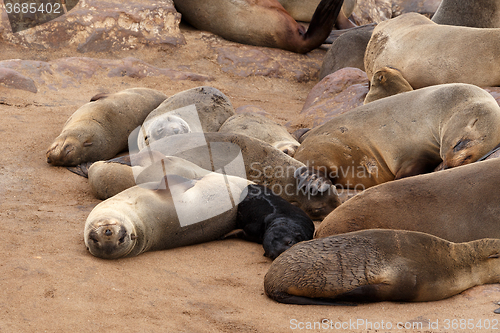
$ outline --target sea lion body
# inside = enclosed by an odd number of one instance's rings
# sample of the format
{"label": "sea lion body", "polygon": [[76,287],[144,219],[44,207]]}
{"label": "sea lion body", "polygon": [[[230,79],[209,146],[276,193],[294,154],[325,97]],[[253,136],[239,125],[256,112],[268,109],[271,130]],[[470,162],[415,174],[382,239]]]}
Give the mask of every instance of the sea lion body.
{"label": "sea lion body", "polygon": [[86,221],[84,232],[85,243],[91,254],[97,257],[108,259],[136,256],[147,251],[161,250],[216,240],[235,228],[238,199],[248,184],[247,180],[215,173],[211,173],[198,180],[191,180],[173,175],[167,175],[159,187],[157,183],[149,183],[132,187],[98,204],[91,212]]}
{"label": "sea lion body", "polygon": [[228,97],[216,88],[206,86],[202,86],[180,92],[168,98],[164,101],[146,117],[142,125],[140,134],[137,142],[139,149],[143,149],[146,145],[169,135],[197,132],[217,132],[220,127],[227,119],[235,114],[233,107]]}
{"label": "sea lion body", "polygon": [[413,90],[410,84],[405,80],[400,71],[394,68],[388,67],[383,67],[376,72],[373,76],[370,83],[370,89],[364,100],[364,104],[386,97],[398,94],[399,93]]}
{"label": "sea lion body", "polygon": [[371,24],[350,29],[344,32],[334,40],[324,57],[319,75],[319,80],[321,80],[328,75],[346,67],[351,67],[360,69],[365,72],[364,59],[365,51],[372,34],[375,25]]}
{"label": "sea lion body", "polygon": [[254,183],[268,187],[274,193],[305,211],[313,220],[322,219],[340,204],[337,191],[328,179],[317,177],[315,179],[320,191],[307,191],[304,184],[300,184],[294,173],[305,165],[267,143],[242,134],[228,133],[191,133],[167,137],[152,143],[150,148],[167,156],[176,156],[189,161],[204,169],[217,172],[223,172],[227,174],[246,178]]}
{"label": "sea lion body", "polygon": [[244,198],[241,198],[238,207],[236,228],[243,230],[244,234],[243,238],[263,245],[265,252],[265,256],[274,259],[293,245],[299,242],[312,239],[315,227],[313,221],[299,208],[291,204],[282,198],[274,194],[264,186],[251,184],[247,187],[247,191]]}
{"label": "sea lion body", "polygon": [[432,21],[438,24],[460,26],[483,28],[500,28],[500,1],[496,0],[442,0],[433,17],[432,16]]}
{"label": "sea lion body", "polygon": [[500,282],[500,239],[484,239],[466,243],[453,243],[425,233],[396,230],[366,230],[298,243],[274,260],[264,279],[264,288],[267,296],[279,302],[295,304],[317,304],[326,305],[338,301],[368,302],[383,301],[434,301],[450,297],[477,285]]}
{"label": "sea lion body", "polygon": [[294,158],[311,168],[323,172],[338,186],[345,188],[363,189],[392,180],[433,171],[442,161],[445,169],[473,162],[480,158],[500,142],[500,108],[492,96],[479,87],[466,84],[446,84],[402,93],[368,103],[336,117],[304,134],[304,138]]}
{"label": "sea lion body", "polygon": [[347,201],[326,217],[316,230],[315,237],[320,238],[343,233],[367,229],[395,229],[425,232],[453,242],[464,242],[484,238],[500,238],[500,209],[498,205],[500,194],[497,190],[500,186],[500,160],[492,159],[437,172],[403,179],[370,188]]}
{"label": "sea lion body", "polygon": [[103,200],[107,199],[133,186],[161,180],[166,174],[177,175],[189,179],[201,178],[211,172],[201,168],[196,165],[178,157],[170,156],[165,156],[157,152],[145,152],[132,156],[127,156],[107,161],[99,161],[92,164],[88,170],[88,180],[91,190],[96,198]]}
{"label": "sea lion body", "polygon": [[162,93],[153,89],[141,88],[134,88],[121,91],[117,93],[106,95],[84,105],[74,112],[65,124],[61,133],[47,150],[47,162],[53,165],[74,166],[86,162],[110,159],[120,152],[127,149],[129,135],[136,127],[141,125],[148,114],[168,97]]}
{"label": "sea lion body", "polygon": [[274,147],[293,157],[296,150],[300,144],[287,130],[285,127],[261,115],[250,113],[243,113],[232,116],[223,123],[218,132],[223,133],[240,133],[263,141],[268,143]]}
{"label": "sea lion body", "polygon": [[486,29],[444,25],[439,25],[422,15],[415,13],[407,13],[395,18],[382,22],[375,28],[366,50],[364,62],[367,75],[370,80],[374,73],[383,67],[391,66],[398,69],[411,86],[415,89],[433,85],[457,82],[473,84],[481,87],[496,86],[500,85],[500,72],[496,69],[500,68],[500,29]]}
{"label": "sea lion body", "polygon": [[228,40],[245,44],[277,48],[299,53],[306,53],[320,46],[329,35],[341,10],[343,0],[322,0],[317,8],[307,31],[304,27],[296,22],[277,0],[248,0],[236,1],[214,0],[199,1],[195,0],[180,0],[175,2],[176,10],[182,14],[182,18],[198,29],[211,32]]}

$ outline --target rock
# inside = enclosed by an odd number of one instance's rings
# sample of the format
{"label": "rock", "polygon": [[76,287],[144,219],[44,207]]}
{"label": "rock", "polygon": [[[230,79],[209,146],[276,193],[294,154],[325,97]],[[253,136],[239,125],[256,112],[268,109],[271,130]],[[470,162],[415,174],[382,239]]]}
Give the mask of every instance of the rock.
{"label": "rock", "polygon": [[306,82],[317,79],[324,51],[322,50],[314,50],[304,55],[278,49],[250,46],[234,43],[230,43],[235,46],[212,46],[217,54],[217,61],[221,66],[222,70],[243,77],[256,76],[260,76],[291,79],[300,82]]}
{"label": "rock", "polygon": [[362,1],[358,1],[357,5],[353,12],[352,17],[354,21],[357,25],[364,25],[372,23],[379,23],[386,20],[390,19],[392,16],[392,1],[388,0],[364,0]]}
{"label": "rock", "polygon": [[51,21],[32,28],[13,33],[4,6],[0,5],[1,12],[0,21],[0,38],[7,42],[27,47],[44,49],[71,46],[76,47],[80,52],[97,51],[108,51],[112,49],[131,49],[150,44],[169,44],[174,45],[185,44],[184,36],[180,33],[179,26],[181,15],[175,10],[172,0],[131,1],[105,0],[80,0],[76,6],[65,15],[58,17]]}
{"label": "rock", "polygon": [[163,68],[153,66],[139,59],[129,57],[121,59],[98,59],[83,57],[70,57],[68,58],[62,58],[47,62],[41,61],[15,59],[0,61],[0,69],[4,69],[20,73],[40,85],[45,85],[50,89],[56,90],[70,86],[79,86],[82,79],[93,77],[95,75],[105,75],[109,77],[126,76],[136,78],[140,78],[150,76],[164,76],[171,80],[211,81],[213,77]]}
{"label": "rock", "polygon": [[8,88],[24,90],[35,93],[37,92],[37,88],[34,81],[30,78],[25,76],[14,70],[7,68],[0,68],[0,85]]}
{"label": "rock", "polygon": [[434,14],[442,1],[440,0],[392,0],[392,17],[395,17],[405,13],[412,12],[416,12],[431,18]]}
{"label": "rock", "polygon": [[363,100],[368,92],[368,79],[366,73],[356,68],[346,67],[327,76],[316,85],[313,88],[306,99],[302,110],[296,120],[291,121],[286,125],[292,130],[299,128],[312,128],[318,126],[335,117],[363,104]]}

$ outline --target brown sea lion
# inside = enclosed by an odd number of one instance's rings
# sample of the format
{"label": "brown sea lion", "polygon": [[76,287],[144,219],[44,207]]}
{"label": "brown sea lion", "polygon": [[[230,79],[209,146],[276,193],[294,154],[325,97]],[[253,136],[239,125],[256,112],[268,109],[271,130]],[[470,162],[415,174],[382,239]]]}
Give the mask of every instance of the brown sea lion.
{"label": "brown sea lion", "polygon": [[500,160],[492,159],[438,172],[407,178],[373,187],[357,195],[343,204],[325,218],[317,229],[315,237],[320,238],[353,231],[378,228],[383,229],[398,229],[425,232],[453,242],[462,242],[485,238],[500,238],[500,208],[498,204],[500,197],[498,190],[500,183]]}
{"label": "brown sea lion", "polygon": [[296,140],[292,136],[285,127],[261,115],[249,113],[243,113],[232,116],[223,123],[218,132],[223,133],[240,133],[263,141],[268,143],[274,147],[293,157],[294,154],[300,143]]}
{"label": "brown sea lion", "polygon": [[217,132],[220,127],[227,119],[235,114],[233,107],[228,97],[219,90],[215,88],[206,86],[202,86],[180,92],[168,98],[164,101],[146,117],[141,129],[141,134],[138,138],[138,146],[141,150],[148,144],[169,135],[196,132]]}
{"label": "brown sea lion", "polygon": [[450,297],[474,286],[500,282],[500,239],[483,239],[466,243],[453,243],[425,233],[396,230],[364,230],[355,232],[298,243],[275,259],[264,278],[264,288],[267,296],[281,303],[330,305],[339,301],[367,302],[386,301],[434,301]]}
{"label": "brown sea lion", "polygon": [[429,87],[402,93],[365,104],[336,117],[304,134],[304,139],[293,157],[311,168],[311,173],[321,172],[329,178],[338,186],[359,190],[392,180],[432,171],[444,160],[444,168],[450,168],[476,161],[500,142],[500,108],[492,96],[484,90],[476,86],[456,83]]}
{"label": "brown sea lion", "polygon": [[97,99],[84,105],[74,112],[65,124],[61,133],[54,141],[48,149],[46,155],[48,163],[53,165],[74,166],[86,162],[110,159],[120,152],[127,149],[128,139],[129,134],[138,126],[140,126],[148,114],[168,97],[162,93],[153,89],[141,88],[131,88],[113,94],[101,95]]}
{"label": "brown sea lion", "polygon": [[394,68],[388,67],[383,67],[376,72],[373,76],[370,83],[370,89],[366,97],[365,96],[364,104],[386,97],[398,94],[404,92],[413,90],[410,84],[405,80],[400,71]]}
{"label": "brown sea lion", "polygon": [[175,5],[176,9],[181,13],[184,20],[198,29],[208,31],[228,40],[245,44],[277,48],[299,53],[306,53],[320,46],[329,35],[341,10],[343,0],[321,0],[312,18],[308,29],[297,23],[277,0],[244,0],[240,1],[210,0],[203,1],[193,0],[176,0]]}
{"label": "brown sea lion", "polygon": [[437,10],[432,18],[432,21],[438,24],[484,28],[500,28],[500,0],[442,0]]}
{"label": "brown sea lion", "polygon": [[168,156],[152,151],[150,152],[146,151],[135,155],[131,159],[130,155],[107,161],[99,161],[92,164],[88,170],[88,181],[91,189],[95,197],[102,200],[107,199],[130,187],[140,184],[157,181],[164,177],[166,173],[183,177],[189,179],[200,178],[211,172],[196,165],[178,157]]}
{"label": "brown sea lion", "polygon": [[474,84],[481,87],[496,86],[500,85],[500,58],[497,51],[500,47],[500,29],[485,29],[445,25],[439,25],[422,15],[415,13],[407,13],[393,19],[388,20],[377,25],[369,42],[366,50],[364,62],[367,75],[371,79],[374,73],[383,67],[389,66],[399,69],[404,77],[412,87],[416,89],[432,85],[457,82]]}
{"label": "brown sea lion", "polygon": [[149,147],[167,156],[176,156],[187,160],[205,169],[216,172],[220,171],[234,176],[245,177],[256,184],[266,186],[274,193],[302,209],[314,220],[322,219],[340,204],[337,191],[329,179],[316,175],[303,175],[305,165],[281,151],[262,141],[242,134],[228,133],[192,133],[172,136],[152,143]]}
{"label": "brown sea lion", "polygon": [[[297,21],[307,22],[311,22],[314,13],[316,9],[320,2],[320,0],[278,0],[285,10],[289,13],[291,17]],[[336,23],[336,27],[339,29],[346,29],[355,26],[348,18],[350,17],[356,6],[357,0],[348,0],[344,1],[340,12],[337,18]]]}
{"label": "brown sea lion", "polygon": [[92,255],[106,259],[136,256],[147,251],[161,250],[216,240],[235,229],[238,200],[249,183],[246,179],[215,173],[211,173],[198,180],[191,180],[175,175],[167,175],[161,183],[149,183],[132,187],[98,204],[91,212],[86,221],[84,232],[85,244]]}

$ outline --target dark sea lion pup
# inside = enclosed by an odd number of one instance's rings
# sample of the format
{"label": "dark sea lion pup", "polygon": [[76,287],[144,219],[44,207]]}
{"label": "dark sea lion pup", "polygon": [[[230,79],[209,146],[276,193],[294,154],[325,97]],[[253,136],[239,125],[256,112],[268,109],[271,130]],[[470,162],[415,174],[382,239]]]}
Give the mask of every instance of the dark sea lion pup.
{"label": "dark sea lion pup", "polygon": [[293,205],[284,199],[272,193],[266,186],[250,184],[247,188],[246,196],[242,198],[238,207],[236,227],[240,230],[244,239],[262,244],[265,251],[264,255],[272,259],[274,259],[293,245],[299,242],[312,239],[315,227],[313,221],[299,208]]}
{"label": "dark sea lion pup", "polygon": [[228,40],[245,44],[277,48],[299,53],[306,53],[322,45],[332,30],[343,4],[343,0],[322,0],[316,9],[307,30],[295,21],[277,0],[244,0],[238,1],[216,0],[176,0],[175,5],[176,9],[182,14],[182,18],[198,29],[211,32]]}
{"label": "dark sea lion pup", "polygon": [[331,305],[338,301],[359,302],[392,301],[435,301],[455,295],[469,288],[479,285],[500,282],[500,239],[484,239],[463,243],[453,243],[425,233],[396,230],[375,230],[371,229],[298,243],[275,259],[264,279],[264,288],[267,296],[281,303],[302,304]]}
{"label": "dark sea lion pup", "polygon": [[107,95],[100,94],[93,97],[91,102],[85,104],[73,113],[65,124],[61,133],[54,141],[46,152],[47,163],[58,166],[75,166],[87,162],[110,159],[120,152],[126,150],[128,146],[128,136],[136,127],[140,126],[149,113],[168,97],[162,93],[153,89],[141,88],[133,88]]}

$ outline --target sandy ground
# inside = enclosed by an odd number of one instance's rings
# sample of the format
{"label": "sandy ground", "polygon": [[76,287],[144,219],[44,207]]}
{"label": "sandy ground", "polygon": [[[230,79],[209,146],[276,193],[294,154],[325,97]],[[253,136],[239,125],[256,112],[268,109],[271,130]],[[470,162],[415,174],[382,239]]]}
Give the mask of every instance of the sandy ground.
{"label": "sandy ground", "polygon": [[[253,105],[263,108],[282,123],[296,117],[316,80],[299,82],[291,76],[273,77],[256,76],[242,77],[223,70],[208,43],[212,36],[182,27],[187,40],[187,45],[175,47],[159,46],[130,51],[82,54],[72,50],[38,51],[2,45],[0,60],[15,58],[46,61],[73,56],[115,59],[133,56],[155,66],[189,71],[214,77],[214,81],[202,82],[154,77],[138,78],[97,75],[75,79],[72,84],[65,84],[55,77],[45,76],[46,85],[39,85],[37,94],[0,86],[0,157],[0,332],[285,332],[296,331],[319,332],[490,332],[500,328],[498,315],[493,313],[500,298],[500,284],[477,287],[449,299],[427,303],[382,303],[353,306],[303,306],[279,304],[267,298],[263,290],[263,278],[271,262],[263,253],[261,245],[238,240],[225,240],[172,250],[146,253],[134,258],[110,261],[95,258],[87,252],[83,240],[83,230],[86,217],[99,201],[91,195],[86,180],[62,168],[49,166],[45,160],[46,149],[60,132],[65,121],[80,106],[96,93],[140,86],[159,89],[169,95],[190,88],[206,84],[218,88],[230,98],[234,106]],[[309,55],[297,57],[297,66],[313,64],[316,72],[325,50],[316,50]],[[220,40],[221,45],[235,45]]]}

